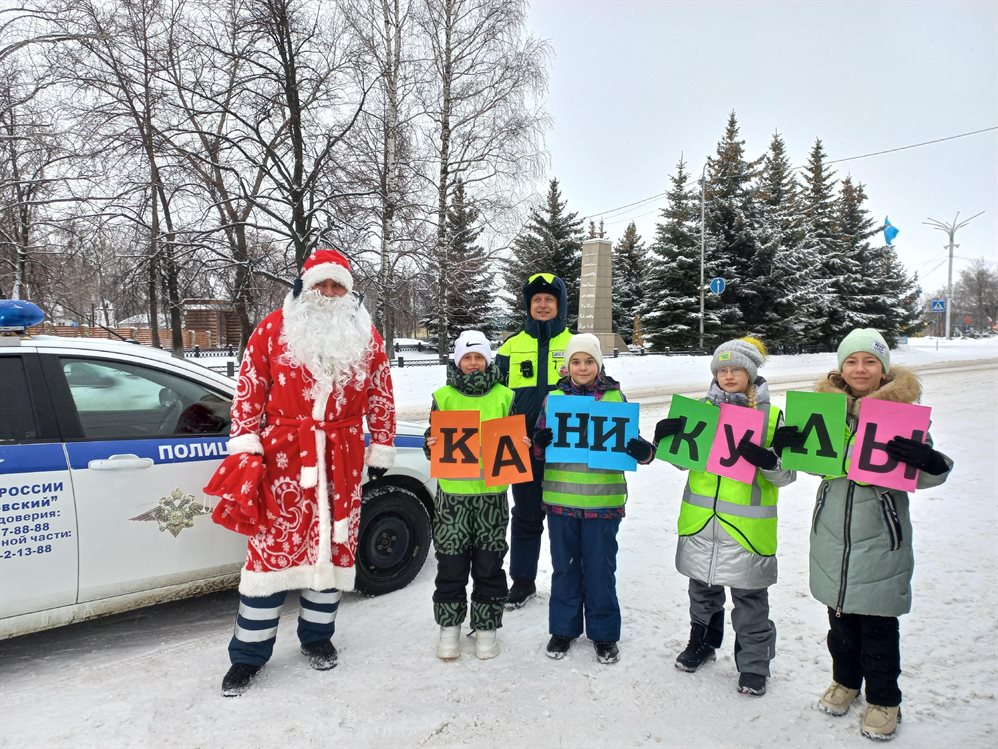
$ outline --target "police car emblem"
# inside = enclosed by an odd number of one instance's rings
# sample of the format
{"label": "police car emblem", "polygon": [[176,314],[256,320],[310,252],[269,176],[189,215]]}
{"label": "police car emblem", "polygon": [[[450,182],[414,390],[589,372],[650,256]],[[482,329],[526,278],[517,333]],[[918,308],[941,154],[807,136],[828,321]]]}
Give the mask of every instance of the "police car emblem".
{"label": "police car emblem", "polygon": [[156,521],[159,525],[159,531],[168,531],[176,538],[183,529],[193,527],[196,516],[208,514],[210,511],[206,505],[196,502],[193,496],[185,493],[179,489],[174,489],[168,497],[164,497],[159,500],[159,505],[153,509],[130,519],[134,521]]}

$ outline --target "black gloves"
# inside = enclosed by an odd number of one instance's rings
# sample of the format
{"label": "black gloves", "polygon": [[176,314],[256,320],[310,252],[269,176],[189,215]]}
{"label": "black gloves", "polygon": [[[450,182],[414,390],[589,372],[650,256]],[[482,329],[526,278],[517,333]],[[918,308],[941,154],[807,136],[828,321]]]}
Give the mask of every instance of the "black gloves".
{"label": "black gloves", "polygon": [[795,448],[802,447],[805,442],[804,434],[797,426],[780,426],[775,430],[772,442],[772,448],[781,458],[784,448]]}
{"label": "black gloves", "polygon": [[674,435],[682,430],[683,422],[683,418],[667,418],[659,421],[656,425],[654,436],[655,445],[663,439],[668,436]]}
{"label": "black gloves", "polygon": [[748,434],[746,434],[738,444],[737,451],[740,456],[755,466],[764,470],[773,470],[777,465],[777,456],[769,450],[750,442]]}
{"label": "black gloves", "polygon": [[553,430],[550,428],[544,428],[535,431],[532,438],[533,442],[541,448],[545,448],[550,445],[553,440]]}
{"label": "black gloves", "polygon": [[383,478],[387,472],[388,469],[379,467],[369,466],[368,469],[368,477],[370,481],[377,481]]}
{"label": "black gloves", "polygon": [[939,475],[947,472],[948,467],[941,453],[933,449],[930,445],[903,437],[894,437],[886,443],[886,451],[894,459],[934,475]]}
{"label": "black gloves", "polygon": [[654,455],[655,451],[654,446],[645,440],[638,438],[632,438],[625,447],[625,452],[640,463],[644,464],[650,462]]}

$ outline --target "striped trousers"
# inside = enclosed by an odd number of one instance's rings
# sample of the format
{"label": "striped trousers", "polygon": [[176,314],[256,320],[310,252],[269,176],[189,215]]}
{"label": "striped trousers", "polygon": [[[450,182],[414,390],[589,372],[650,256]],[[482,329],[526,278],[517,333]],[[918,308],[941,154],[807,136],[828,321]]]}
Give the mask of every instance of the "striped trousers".
{"label": "striped trousers", "polygon": [[[262,666],[269,660],[273,652],[281,612],[288,591],[281,591],[268,596],[256,597],[241,595],[233,635],[228,647],[230,662]],[[335,629],[335,621],[341,593],[335,588],[322,591],[300,590],[300,607],[297,629],[298,638],[302,645],[331,639]]]}

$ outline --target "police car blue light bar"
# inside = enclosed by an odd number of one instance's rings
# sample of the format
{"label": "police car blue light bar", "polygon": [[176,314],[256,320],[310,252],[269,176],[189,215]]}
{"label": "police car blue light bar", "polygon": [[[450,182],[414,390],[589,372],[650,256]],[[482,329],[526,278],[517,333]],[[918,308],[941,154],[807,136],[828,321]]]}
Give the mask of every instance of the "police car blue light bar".
{"label": "police car blue light bar", "polygon": [[36,325],[44,320],[45,314],[36,304],[23,300],[0,300],[0,332],[22,332],[31,326]]}

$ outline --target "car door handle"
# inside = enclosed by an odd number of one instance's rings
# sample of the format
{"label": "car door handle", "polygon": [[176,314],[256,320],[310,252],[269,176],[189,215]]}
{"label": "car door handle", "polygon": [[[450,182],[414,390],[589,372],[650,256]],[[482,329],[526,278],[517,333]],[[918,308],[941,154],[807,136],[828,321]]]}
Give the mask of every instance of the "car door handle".
{"label": "car door handle", "polygon": [[141,458],[134,454],[118,454],[109,456],[107,459],[90,460],[87,467],[92,470],[111,470],[134,469],[142,469],[151,467],[154,463],[153,459],[149,458]]}

